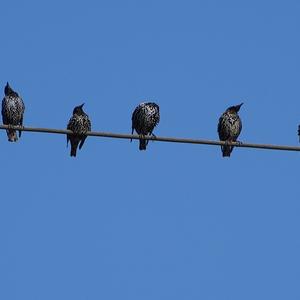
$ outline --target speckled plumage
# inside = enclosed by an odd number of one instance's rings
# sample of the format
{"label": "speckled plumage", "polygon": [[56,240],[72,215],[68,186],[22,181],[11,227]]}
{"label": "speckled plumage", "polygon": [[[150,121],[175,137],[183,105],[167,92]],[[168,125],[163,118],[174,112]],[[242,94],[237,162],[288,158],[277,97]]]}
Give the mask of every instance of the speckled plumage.
{"label": "speckled plumage", "polygon": [[76,157],[77,148],[79,143],[79,149],[81,149],[85,141],[86,137],[86,133],[91,130],[91,123],[88,116],[83,110],[82,108],[84,104],[74,107],[73,114],[68,123],[67,128],[67,129],[72,131],[76,134],[70,135],[72,134],[67,134],[67,145],[70,140],[71,143],[71,149],[70,156],[72,156]]}
{"label": "speckled plumage", "polygon": [[[242,123],[240,118],[238,114],[238,112],[243,103],[239,104],[241,105],[232,106],[227,109],[222,115],[219,120],[218,127],[218,131],[219,137],[221,141],[226,141],[233,142],[237,141],[237,139],[242,129]],[[230,157],[230,155],[234,147],[227,145],[223,145],[225,146],[221,146],[221,149],[224,157]]]}
{"label": "speckled plumage", "polygon": [[[8,81],[7,83],[4,90],[5,96],[2,101],[2,117],[3,123],[4,125],[23,126],[23,117],[25,109],[25,106],[23,101],[21,97],[10,87]],[[9,130],[6,130],[8,138],[8,141],[12,142],[16,142],[18,139],[17,135],[16,130],[12,129],[7,129]],[[21,137],[21,131],[19,131],[19,137]]]}
{"label": "speckled plumage", "polygon": [[[150,102],[146,102],[148,103],[142,103],[137,106],[134,111],[132,115],[132,135],[134,131],[134,130],[141,136],[152,135],[153,133],[154,127],[159,123],[160,119],[159,107],[156,103]],[[142,150],[146,150],[146,147],[149,141],[141,138],[139,141],[139,149]]]}

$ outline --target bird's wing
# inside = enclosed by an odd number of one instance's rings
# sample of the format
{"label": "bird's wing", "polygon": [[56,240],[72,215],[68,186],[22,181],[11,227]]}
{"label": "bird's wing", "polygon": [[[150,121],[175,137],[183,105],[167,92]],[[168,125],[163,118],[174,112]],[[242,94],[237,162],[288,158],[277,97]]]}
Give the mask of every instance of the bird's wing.
{"label": "bird's wing", "polygon": [[225,124],[226,122],[224,114],[219,118],[218,128],[218,132],[219,138],[221,141],[225,141],[230,137],[228,131],[227,129],[226,131],[226,124]]}
{"label": "bird's wing", "polygon": [[7,120],[5,110],[5,99],[6,101],[5,96],[2,101],[2,109],[1,113],[2,113],[3,124],[5,125],[7,124]]}
{"label": "bird's wing", "polygon": [[[74,120],[73,116],[72,116],[69,121],[67,126],[67,130],[71,130],[72,131],[73,124],[72,124]],[[68,148],[68,144],[70,139],[70,135],[68,133],[67,136],[67,146]]]}

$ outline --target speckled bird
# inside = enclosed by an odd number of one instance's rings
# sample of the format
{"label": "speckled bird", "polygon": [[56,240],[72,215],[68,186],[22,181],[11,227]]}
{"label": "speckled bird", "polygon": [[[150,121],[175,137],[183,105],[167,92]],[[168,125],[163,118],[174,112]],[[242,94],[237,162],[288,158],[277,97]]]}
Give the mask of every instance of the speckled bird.
{"label": "speckled bird", "polygon": [[69,141],[70,141],[71,145],[71,149],[70,156],[76,157],[77,148],[79,143],[79,149],[81,149],[87,137],[86,134],[89,131],[91,131],[91,123],[88,116],[83,110],[83,106],[84,104],[77,106],[73,109],[73,114],[68,123],[67,128],[67,129],[72,131],[76,134],[67,134],[67,146]]}
{"label": "speckled bird", "polygon": [[[229,107],[221,116],[219,120],[218,127],[218,131],[219,137],[221,141],[230,142],[236,142],[238,137],[241,132],[242,128],[242,123],[238,113],[243,103],[240,104],[235,106],[233,106]],[[230,155],[234,147],[229,145],[223,145],[225,146],[221,146],[222,154],[223,152],[223,157],[230,157]]]}
{"label": "speckled bird", "polygon": [[[3,124],[6,125],[19,126],[23,126],[23,117],[25,109],[25,107],[24,103],[22,99],[10,86],[8,82],[7,83],[4,89],[5,96],[2,101],[2,116]],[[12,129],[8,129],[6,130],[8,138],[8,141],[12,142],[16,142],[18,139],[17,135],[16,130]],[[22,131],[19,131],[19,137],[21,137],[21,135]]]}
{"label": "speckled bird", "polygon": [[150,102],[146,102],[148,103],[142,103],[137,106],[134,111],[132,115],[132,135],[135,129],[136,133],[141,136],[141,139],[139,141],[139,150],[146,150],[146,147],[148,143],[148,140],[143,139],[142,137],[147,135],[153,135],[153,131],[155,126],[159,123],[160,119],[159,107],[156,103]]}

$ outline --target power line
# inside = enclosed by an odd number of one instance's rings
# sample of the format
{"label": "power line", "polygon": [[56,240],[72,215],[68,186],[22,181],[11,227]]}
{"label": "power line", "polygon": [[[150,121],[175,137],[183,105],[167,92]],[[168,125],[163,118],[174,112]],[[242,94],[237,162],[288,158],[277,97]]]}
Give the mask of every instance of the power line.
{"label": "power line", "polygon": [[[145,139],[150,140],[164,142],[180,143],[193,144],[200,144],[218,146],[226,145],[230,145],[238,147],[248,148],[265,149],[272,150],[295,151],[300,151],[300,147],[298,146],[275,145],[267,144],[261,144],[230,142],[216,141],[212,140],[194,139],[186,138],[166,137],[150,136],[146,136]],[[42,128],[24,127],[14,126],[0,125],[0,129],[4,130],[8,129],[12,129],[30,132],[34,132],[56,134],[72,134],[72,131],[68,130],[57,129],[47,128]],[[91,132],[87,132],[87,136],[104,137],[108,138],[131,139],[137,139],[141,138],[137,135],[125,134],[104,132],[92,131]]]}

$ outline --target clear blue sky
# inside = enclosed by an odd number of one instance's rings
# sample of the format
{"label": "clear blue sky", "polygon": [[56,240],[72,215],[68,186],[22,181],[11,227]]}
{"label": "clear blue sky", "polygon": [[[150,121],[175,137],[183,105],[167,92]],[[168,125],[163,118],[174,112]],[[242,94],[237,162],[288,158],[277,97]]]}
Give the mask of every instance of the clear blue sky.
{"label": "clear blue sky", "polygon": [[[139,152],[137,141],[89,138],[76,159],[70,158],[65,136],[34,133],[25,133],[17,144],[8,143],[5,131],[0,133],[1,186],[0,217],[0,299],[57,299],[127,299],[131,300],[224,299],[232,300],[287,299],[300,299],[300,244],[299,153],[243,149],[234,149],[231,159],[223,159],[219,147],[151,142],[146,152]],[[25,126],[65,128],[74,106],[86,102],[85,109],[91,119],[94,130],[129,133],[131,129],[131,112],[140,101],[149,100],[157,102],[161,109],[161,122],[155,131],[155,135],[217,139],[216,129],[219,116],[228,106],[244,102],[240,115],[244,123],[240,141],[298,145],[297,128],[300,118],[300,77],[299,1],[29,1],[4,1],[1,5],[0,29],[1,33],[0,78],[1,92],[7,80],[20,93],[26,105]]]}

